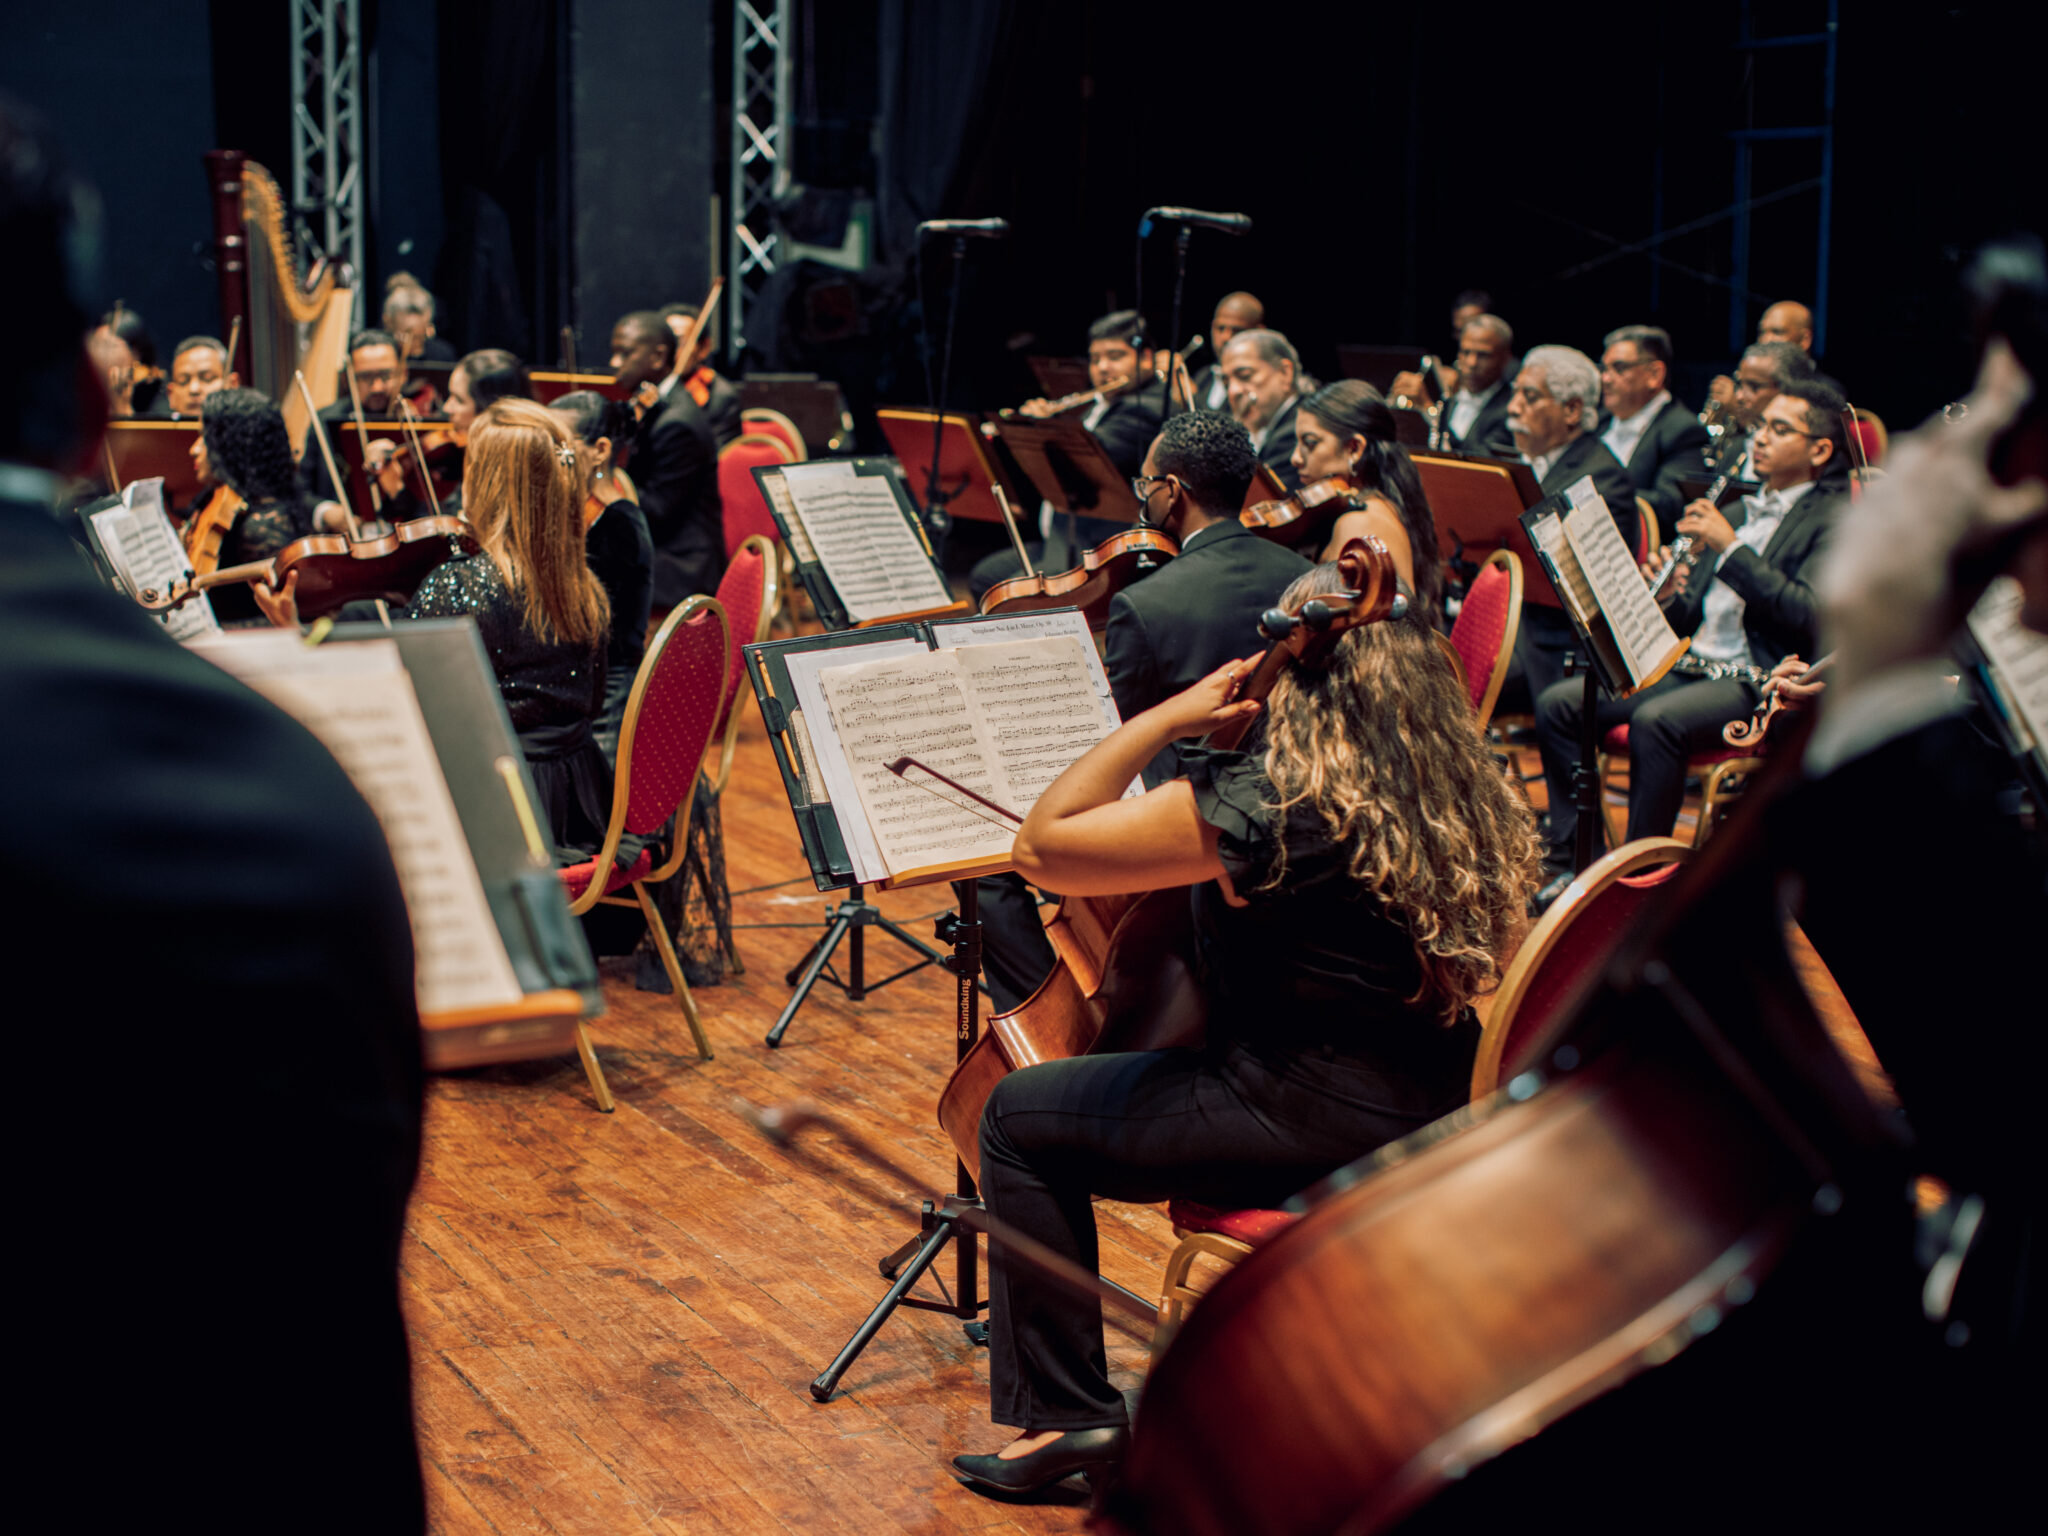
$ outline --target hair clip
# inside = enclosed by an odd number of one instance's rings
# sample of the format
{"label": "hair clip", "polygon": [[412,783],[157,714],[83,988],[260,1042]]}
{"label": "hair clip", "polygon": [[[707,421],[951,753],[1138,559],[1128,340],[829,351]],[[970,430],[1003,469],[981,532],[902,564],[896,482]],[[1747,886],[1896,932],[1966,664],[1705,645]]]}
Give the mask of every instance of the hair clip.
{"label": "hair clip", "polygon": [[561,464],[566,467],[575,467],[577,457],[574,447],[567,443],[561,443],[556,450],[556,457]]}

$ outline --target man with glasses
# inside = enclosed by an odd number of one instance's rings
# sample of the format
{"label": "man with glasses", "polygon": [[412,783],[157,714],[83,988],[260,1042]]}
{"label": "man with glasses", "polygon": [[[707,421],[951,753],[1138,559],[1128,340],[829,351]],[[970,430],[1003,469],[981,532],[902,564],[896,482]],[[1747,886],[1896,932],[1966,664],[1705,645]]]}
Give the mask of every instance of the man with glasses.
{"label": "man with glasses", "polygon": [[[1846,401],[1831,385],[1814,379],[1789,382],[1763,410],[1753,456],[1764,487],[1725,515],[1704,499],[1691,502],[1676,527],[1707,551],[1695,569],[1680,577],[1667,603],[1674,630],[1692,637],[1691,655],[1700,660],[1769,669],[1789,655],[1812,657],[1817,651],[1818,611],[1813,586],[1829,533],[1847,504]],[[1757,684],[1737,679],[1701,679],[1672,674],[1625,699],[1600,698],[1597,705],[1599,731],[1628,723],[1630,768],[1628,839],[1669,835],[1683,801],[1687,761],[1692,754],[1721,745],[1721,727],[1752,712],[1762,693]],[[1552,900],[1568,884],[1576,821],[1571,781],[1577,758],[1584,684],[1574,677],[1546,689],[1537,702],[1537,726],[1549,791],[1550,862],[1558,875],[1537,899]],[[1660,550],[1646,571],[1662,561]]]}
{"label": "man with glasses", "polygon": [[1632,324],[1607,334],[1600,366],[1602,403],[1609,416],[1600,438],[1626,470],[1639,495],[1648,501],[1665,527],[1675,520],[1684,504],[1681,477],[1697,475],[1708,434],[1691,409],[1675,400],[1667,387],[1672,353],[1670,334],[1658,327]]}
{"label": "man with glasses", "polygon": [[1780,391],[1796,381],[1812,379],[1816,371],[1806,352],[1782,340],[1755,343],[1744,352],[1735,377],[1732,401],[1733,426],[1704,455],[1707,474],[1732,473],[1738,481],[1755,481],[1759,474],[1749,457],[1755,431],[1765,409]]}
{"label": "man with glasses", "polygon": [[[349,342],[349,355],[365,421],[391,420],[408,377],[399,341],[385,330],[368,329],[356,334]],[[325,459],[309,428],[300,459],[316,501],[341,503],[342,499],[328,472]],[[335,401],[318,413],[330,443],[334,443],[338,425],[355,420],[355,405],[345,374]]]}

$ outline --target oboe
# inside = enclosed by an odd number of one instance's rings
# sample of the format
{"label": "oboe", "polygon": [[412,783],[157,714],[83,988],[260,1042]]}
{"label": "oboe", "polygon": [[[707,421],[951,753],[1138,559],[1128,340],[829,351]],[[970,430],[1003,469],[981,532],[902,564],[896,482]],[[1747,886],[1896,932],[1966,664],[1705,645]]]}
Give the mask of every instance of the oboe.
{"label": "oboe", "polygon": [[[1665,559],[1651,584],[1652,595],[1660,603],[1665,600],[1668,588],[1681,564],[1689,572],[1695,567],[1700,557],[1693,537],[1681,534],[1670,545]],[[1715,480],[1703,498],[1716,506],[1734,477],[1733,471],[1726,471]]]}

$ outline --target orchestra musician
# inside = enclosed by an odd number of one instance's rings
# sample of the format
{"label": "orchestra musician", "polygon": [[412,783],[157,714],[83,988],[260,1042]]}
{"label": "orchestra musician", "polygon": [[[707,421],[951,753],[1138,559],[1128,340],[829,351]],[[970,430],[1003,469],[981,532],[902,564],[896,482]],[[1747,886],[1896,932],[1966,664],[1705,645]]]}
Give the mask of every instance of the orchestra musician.
{"label": "orchestra musician", "polygon": [[178,417],[198,417],[205,398],[220,389],[241,387],[239,375],[230,365],[225,344],[215,337],[199,335],[182,339],[174,350],[161,405],[166,414]]}
{"label": "orchestra musician", "polygon": [[[245,502],[222,543],[218,565],[224,567],[267,559],[314,531],[313,508],[302,487],[298,464],[291,455],[289,434],[279,408],[257,391],[223,387],[206,396],[202,406],[202,429],[190,448],[195,471],[202,485],[226,486]],[[214,588],[210,595],[216,617],[227,627],[258,626],[264,617],[249,586],[231,585]]]}
{"label": "orchestra musician", "polygon": [[[501,398],[532,399],[529,371],[524,362],[508,350],[491,348],[478,350],[462,357],[448,376],[448,393],[444,405],[447,433],[425,432],[420,439],[430,458],[430,473],[441,474],[432,461],[442,454],[461,456],[466,437],[480,413]],[[370,439],[364,446],[365,470],[375,477],[382,499],[384,520],[394,523],[439,512],[459,513],[464,505],[460,486],[431,504],[415,483],[411,445],[401,441],[382,437]],[[340,532],[347,520],[338,504],[321,508],[321,528]],[[366,421],[372,413],[367,395],[363,404]],[[385,410],[398,410],[395,399],[385,402]],[[335,407],[350,407],[353,402],[342,398]]]}
{"label": "orchestra musician", "polygon": [[1273,472],[1290,491],[1298,488],[1297,472],[1293,462],[1295,443],[1295,414],[1301,400],[1316,386],[1303,369],[1297,351],[1283,334],[1263,327],[1238,332],[1220,352],[1218,365],[1226,380],[1231,413],[1248,428],[1260,463]]}
{"label": "orchestra musician", "polygon": [[140,315],[124,305],[118,304],[102,318],[95,337],[102,338],[111,360],[120,358],[119,349],[109,344],[116,341],[127,350],[126,371],[119,388],[117,416],[155,415],[159,413],[164,377],[153,336]]}
{"label": "orchestra musician", "polygon": [[1732,473],[1737,480],[1754,481],[1757,475],[1748,459],[1752,438],[1763,410],[1778,391],[1794,380],[1812,378],[1816,373],[1809,356],[1797,347],[1783,341],[1760,341],[1747,348],[1739,361],[1728,404],[1730,429],[1707,448],[1702,462],[1708,474]]}
{"label": "orchestra musician", "polygon": [[397,339],[402,359],[408,362],[453,363],[458,355],[450,342],[438,336],[434,323],[436,308],[433,295],[410,272],[393,273],[386,283],[386,295],[381,315],[383,329]]}
{"label": "orchestra musician", "polygon": [[[1581,477],[1591,474],[1596,492],[1602,496],[1627,548],[1635,551],[1641,526],[1632,483],[1626,471],[1594,433],[1601,390],[1599,371],[1588,357],[1572,348],[1550,345],[1531,348],[1514,380],[1506,415],[1520,455],[1532,466],[1544,496],[1560,494]],[[1561,610],[1525,602],[1516,652],[1532,701],[1564,675],[1563,655],[1573,645],[1573,633]]]}
{"label": "orchestra musician", "polygon": [[[1818,360],[1812,358],[1814,335],[1812,311],[1802,303],[1787,300],[1775,302],[1766,308],[1759,320],[1756,340],[1761,343],[1782,342],[1793,346],[1808,355],[1818,370]],[[1717,375],[1710,383],[1709,398],[1726,407],[1734,404],[1735,379]]]}
{"label": "orchestra musician", "polygon": [[114,418],[125,418],[134,415],[132,400],[136,366],[134,356],[126,340],[104,323],[92,331],[86,343],[96,379],[104,394],[107,415]]}
{"label": "orchestra musician", "polygon": [[[682,385],[703,412],[712,431],[715,445],[721,449],[741,435],[743,403],[739,387],[711,366],[712,327],[707,325],[700,335],[689,359],[679,357],[672,372],[682,376]],[[698,304],[670,303],[658,311],[675,334],[679,348],[701,310]]]}
{"label": "orchestra musician", "polygon": [[606,656],[607,674],[603,704],[594,727],[598,743],[608,760],[614,760],[626,704],[644,653],[652,603],[653,545],[646,519],[615,460],[616,446],[628,440],[634,427],[630,405],[590,391],[575,391],[558,397],[548,407],[575,437],[588,484],[584,509],[588,525],[585,542],[588,564],[606,590],[610,611]]}
{"label": "orchestra musician", "polygon": [[[1450,322],[1451,353],[1456,358],[1463,344],[1465,331],[1471,323],[1490,311],[1492,298],[1485,290],[1467,289],[1460,292],[1454,301]],[[1441,401],[1456,393],[1465,377],[1462,365],[1450,366],[1438,363],[1428,391],[1432,398]],[[1420,371],[1408,370],[1396,374],[1390,382],[1390,392],[1397,396],[1418,397],[1426,391]],[[1503,374],[1497,370],[1489,376],[1496,381]],[[1510,353],[1512,344],[1510,335],[1507,342]]]}
{"label": "orchestra musician", "polygon": [[[1185,744],[1261,706],[1226,702],[1250,662],[1232,662],[1133,717],[1065,772],[1033,806],[1014,844],[1018,870],[1049,888],[1083,895],[1138,891],[1190,884],[1209,1023],[1205,1049],[1087,1055],[1024,1067],[995,1087],[981,1122],[981,1193],[990,1213],[1094,1274],[1099,1261],[1091,1196],[1150,1203],[1181,1196],[1227,1208],[1270,1207],[1329,1172],[1464,1102],[1479,1031],[1468,1004],[1493,985],[1520,935],[1539,860],[1531,815],[1491,762],[1461,682],[1424,626],[1403,618],[1346,629],[1325,667],[1284,672],[1245,751],[1214,751]],[[1046,1284],[994,1249],[990,1283],[991,1418],[1021,1433],[997,1453],[955,1455],[953,1473],[975,1490],[1010,1496],[1115,1463],[1128,1442],[1124,1397],[1108,1377],[1098,1302]],[[1176,754],[1184,773],[1136,800],[1119,798],[1141,767]],[[1329,564],[1306,573],[1278,600],[1288,608],[1343,581]]]}
{"label": "orchestra musician", "polygon": [[1226,295],[1217,304],[1211,318],[1208,341],[1213,361],[1194,375],[1192,399],[1197,408],[1219,411],[1228,411],[1228,388],[1220,367],[1220,359],[1224,348],[1239,332],[1264,327],[1265,313],[1263,303],[1249,292],[1237,291]]}
{"label": "orchestra musician", "polygon": [[1448,447],[1458,452],[1512,459],[1518,454],[1506,419],[1515,368],[1513,329],[1502,317],[1483,312],[1466,321],[1458,336],[1456,387],[1444,402],[1442,419]]}
{"label": "orchestra musician", "polygon": [[[407,372],[400,344],[391,333],[378,329],[366,329],[349,338],[348,356],[365,421],[390,420],[406,385]],[[334,485],[324,457],[314,439],[315,428],[309,425],[300,458],[306,469],[315,500],[340,506],[347,499],[345,490]],[[334,401],[319,411],[318,420],[331,443],[337,427],[355,420],[357,402],[345,380]],[[402,485],[395,472],[386,478],[385,494],[392,495],[391,486]],[[372,466],[394,456],[396,445],[387,443],[381,457]],[[322,528],[339,527],[331,512],[322,518]]]}
{"label": "orchestra musician", "polygon": [[[1830,385],[1815,379],[1793,382],[1766,407],[1755,453],[1765,485],[1730,518],[1704,499],[1691,503],[1677,526],[1717,557],[1689,572],[1681,564],[1670,603],[1674,630],[1693,637],[1691,655],[1700,660],[1769,669],[1789,654],[1816,655],[1817,610],[1813,584],[1830,534],[1847,503],[1846,403]],[[1736,678],[1694,678],[1673,673],[1621,700],[1602,696],[1595,707],[1600,731],[1628,722],[1630,767],[1628,839],[1669,835],[1683,801],[1687,760],[1696,752],[1721,746],[1723,725],[1752,711],[1761,692],[1756,684]],[[1577,822],[1571,791],[1573,765],[1578,757],[1584,687],[1573,678],[1550,686],[1537,700],[1538,731],[1550,797],[1550,862],[1562,873],[1568,870]]]}
{"label": "orchestra musician", "polygon": [[1442,564],[1432,512],[1415,468],[1398,442],[1393,412],[1377,389],[1359,380],[1341,380],[1325,386],[1303,402],[1297,413],[1294,464],[1303,485],[1337,474],[1349,478],[1366,500],[1365,509],[1342,512],[1322,541],[1320,559],[1332,559],[1353,538],[1376,536],[1387,545],[1403,588],[1414,602],[1413,612],[1433,627],[1441,628],[1443,600]]}
{"label": "orchestra musician", "polygon": [[1673,353],[1669,334],[1658,326],[1630,325],[1611,331],[1605,338],[1600,371],[1603,407],[1609,415],[1600,439],[1625,468],[1639,495],[1649,502],[1663,526],[1675,522],[1685,501],[1681,479],[1698,475],[1709,436],[1694,411],[1674,399],[1667,386]]}
{"label": "orchestra musician", "polygon": [[704,411],[679,383],[675,370],[676,334],[658,312],[642,309],[619,318],[611,334],[610,366],[617,382],[631,394],[644,384],[654,385],[660,402],[641,416],[628,459],[655,547],[654,608],[665,613],[694,594],[715,592],[724,565],[723,531],[714,435]]}

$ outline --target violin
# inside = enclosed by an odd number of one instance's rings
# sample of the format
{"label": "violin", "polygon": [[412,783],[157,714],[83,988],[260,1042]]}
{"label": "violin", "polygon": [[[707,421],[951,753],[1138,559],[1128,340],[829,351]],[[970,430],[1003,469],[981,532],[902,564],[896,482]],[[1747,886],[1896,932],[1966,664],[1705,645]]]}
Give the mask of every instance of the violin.
{"label": "violin", "polygon": [[1081,565],[1055,575],[1028,575],[1000,582],[985,593],[980,610],[985,614],[1025,612],[1072,605],[1082,611],[1092,632],[1104,629],[1111,600],[1121,591],[1179,553],[1177,542],[1160,530],[1141,525],[1117,534],[1084,552]]}
{"label": "violin", "polygon": [[182,542],[194,575],[204,576],[217,570],[223,545],[236,520],[246,507],[245,499],[223,483],[214,493],[204,508],[190,517],[181,531]]}
{"label": "violin", "polygon": [[[1205,1005],[1187,960],[1192,938],[1187,886],[1118,896],[1064,897],[1046,930],[1057,960],[1045,982],[1015,1010],[992,1017],[987,1030],[960,1061],[940,1097],[937,1116],[969,1171],[979,1178],[979,1125],[989,1095],[1008,1072],[1037,1062],[1100,1052],[1149,1049],[1199,1043]],[[1349,540],[1338,559],[1347,590],[1310,597],[1297,611],[1269,610],[1259,625],[1270,646],[1234,697],[1263,700],[1288,664],[1317,662],[1350,627],[1396,617],[1404,610],[1391,553],[1379,539]],[[1205,739],[1210,748],[1236,747],[1251,723],[1234,720]]]}
{"label": "violin", "polygon": [[[1749,722],[1732,721],[1723,728],[1724,741],[1730,746],[1746,750],[1760,749],[1774,720],[1789,707],[1780,693],[1780,679],[1772,678],[1763,683],[1763,693]],[[1815,679],[1835,661],[1835,653],[1831,652],[1818,660],[1791,681],[1796,685],[1804,685]]]}
{"label": "violin", "polygon": [[153,612],[168,612],[215,586],[260,582],[277,592],[291,575],[298,575],[297,600],[302,617],[315,619],[358,599],[405,603],[431,571],[452,558],[474,553],[480,546],[468,521],[456,516],[435,516],[404,521],[382,538],[354,540],[338,535],[316,535],[297,539],[270,559],[218,569],[180,581],[166,593],[146,588],[137,597],[143,607]]}
{"label": "violin", "polygon": [[1330,526],[1346,511],[1364,508],[1365,498],[1347,476],[1336,475],[1310,482],[1279,498],[1256,503],[1240,512],[1240,522],[1264,537],[1290,545],[1312,543],[1319,547]]}

